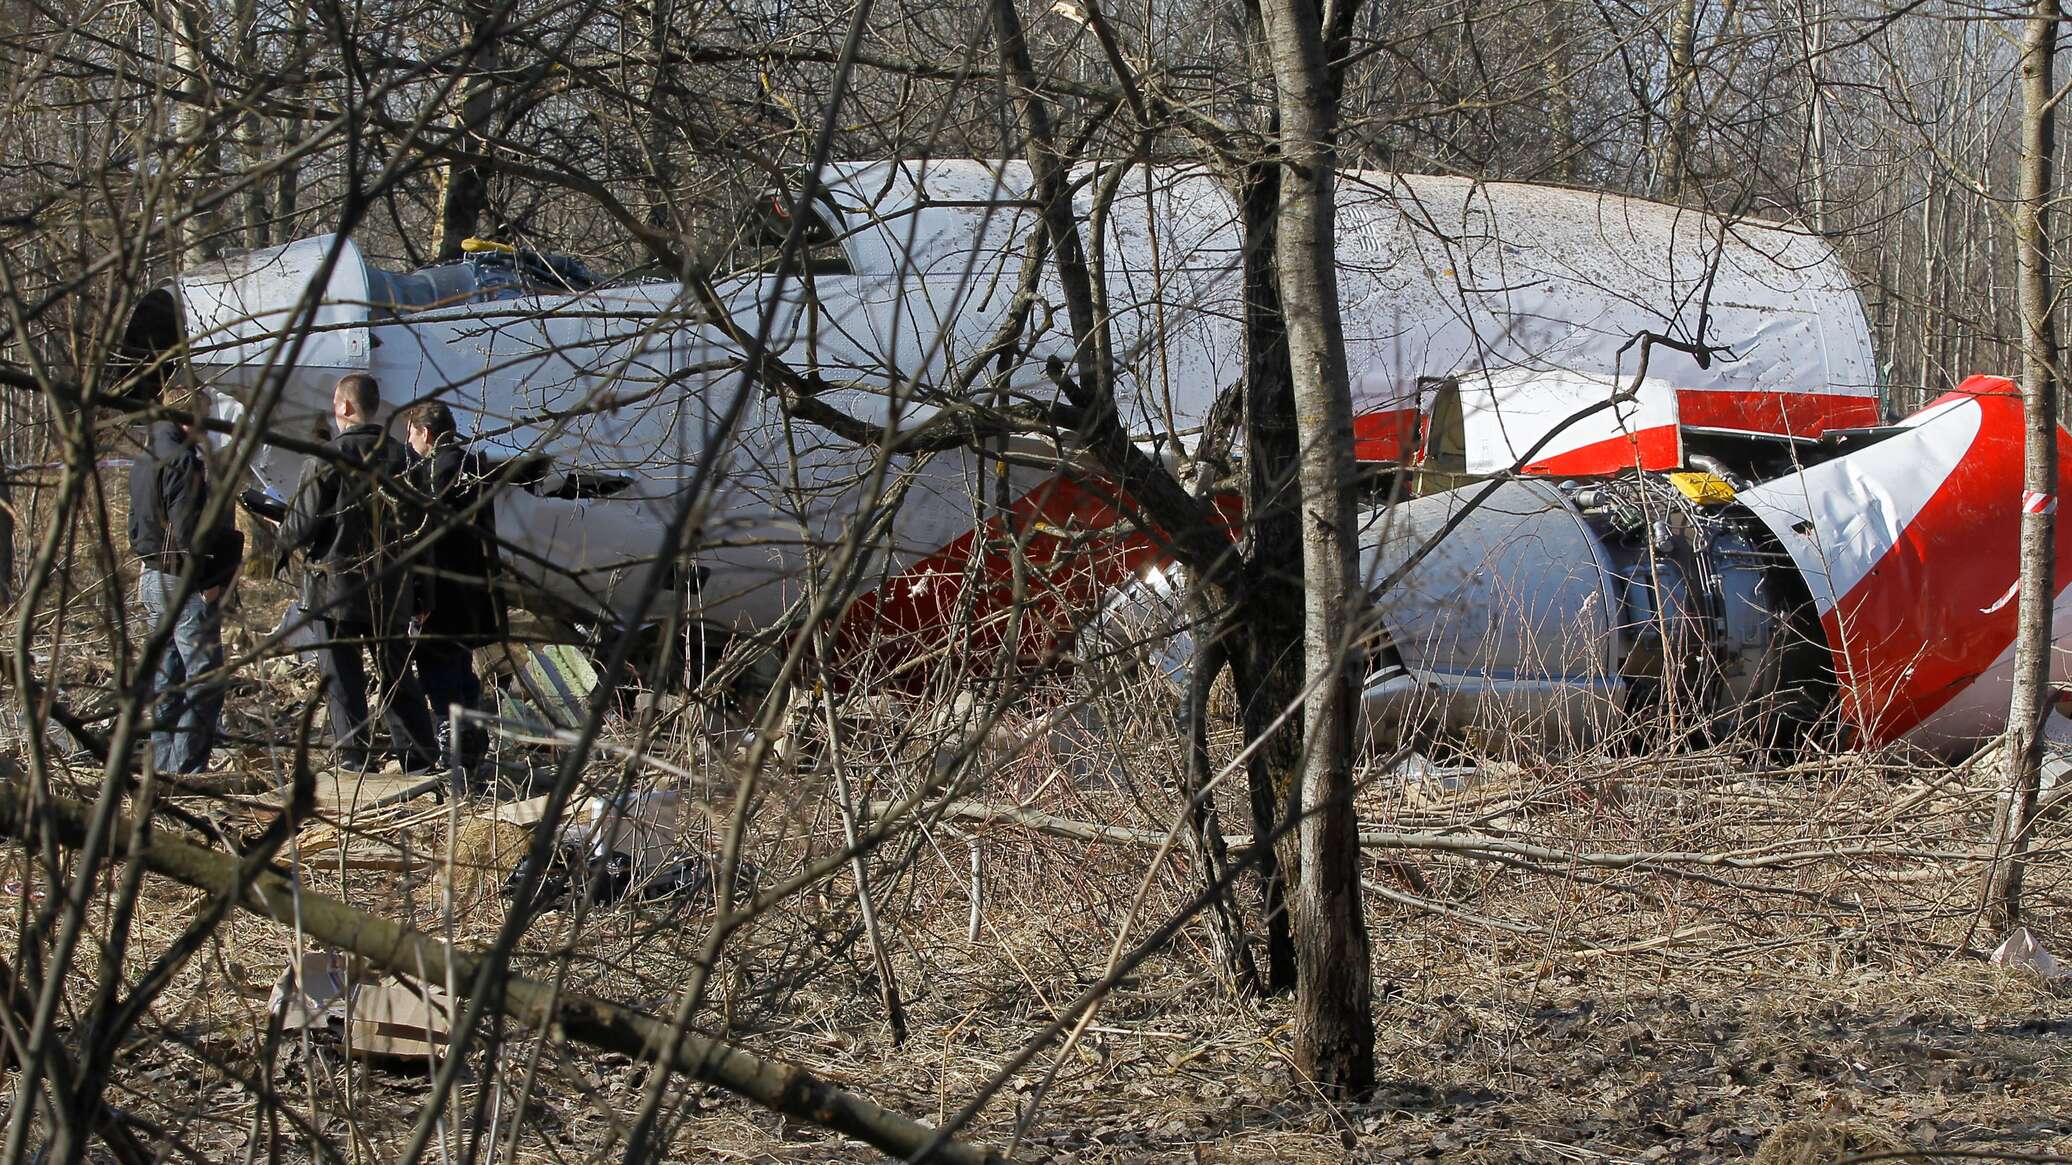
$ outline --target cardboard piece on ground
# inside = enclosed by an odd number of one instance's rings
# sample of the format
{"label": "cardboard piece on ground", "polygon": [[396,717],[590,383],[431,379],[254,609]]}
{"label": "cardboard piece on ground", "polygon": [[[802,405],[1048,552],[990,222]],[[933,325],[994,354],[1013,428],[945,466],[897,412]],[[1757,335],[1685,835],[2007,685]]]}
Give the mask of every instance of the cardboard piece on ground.
{"label": "cardboard piece on ground", "polygon": [[[426,783],[427,777],[396,774],[361,773],[347,769],[329,769],[315,773],[315,799],[317,811],[322,815],[348,820],[359,813],[387,807],[385,801]],[[284,802],[286,793],[276,793],[274,800]]]}
{"label": "cardboard piece on ground", "polygon": [[495,820],[527,827],[541,820],[548,798],[547,794],[520,801],[498,803],[490,816]]}
{"label": "cardboard piece on ground", "polygon": [[357,1053],[380,1056],[423,1057],[439,1054],[449,1041],[453,1007],[451,998],[443,989],[406,976],[392,974],[366,978],[353,978],[347,957],[335,952],[308,952],[283,972],[269,999],[269,1010],[281,1013],[285,1030],[300,1030],[343,1026],[348,1044]]}
{"label": "cardboard piece on ground", "polygon": [[269,998],[268,1011],[282,1014],[284,1028],[291,1031],[324,1026],[333,1018],[342,1018],[347,986],[347,965],[344,957],[334,952],[306,952],[283,972]]}
{"label": "cardboard piece on ground", "polygon": [[443,989],[412,979],[392,976],[382,981],[360,985],[352,994],[352,1007],[348,1038],[354,1050],[369,1054],[414,1057],[438,1055],[449,1042],[453,1008],[451,999]]}
{"label": "cardboard piece on ground", "polygon": [[635,793],[619,798],[591,798],[562,832],[562,842],[580,849],[589,862],[605,862],[616,852],[629,858],[632,880],[639,883],[685,856],[680,841],[679,818],[683,797],[678,789],[663,789]]}

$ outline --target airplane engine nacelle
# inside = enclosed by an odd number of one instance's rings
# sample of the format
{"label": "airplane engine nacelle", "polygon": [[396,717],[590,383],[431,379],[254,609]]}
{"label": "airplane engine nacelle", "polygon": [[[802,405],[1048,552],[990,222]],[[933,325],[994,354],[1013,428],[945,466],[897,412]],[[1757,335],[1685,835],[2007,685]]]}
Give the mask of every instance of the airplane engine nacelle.
{"label": "airplane engine nacelle", "polygon": [[1368,731],[1393,735],[1436,730],[1486,741],[1524,736],[1559,744],[1585,744],[1647,726],[1684,740],[1755,731],[1770,739],[1803,731],[1821,702],[1823,657],[1796,648],[1790,630],[1805,596],[1754,515],[1730,503],[1731,490],[1710,475],[1641,473],[1591,482],[1520,480],[1481,483],[1374,511],[1365,546],[1380,635],[1360,701]]}

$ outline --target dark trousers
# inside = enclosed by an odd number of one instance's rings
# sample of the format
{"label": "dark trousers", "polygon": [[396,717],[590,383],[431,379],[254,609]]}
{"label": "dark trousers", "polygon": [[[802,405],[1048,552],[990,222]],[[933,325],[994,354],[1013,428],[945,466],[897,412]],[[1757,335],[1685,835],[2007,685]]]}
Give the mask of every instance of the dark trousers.
{"label": "dark trousers", "polygon": [[473,653],[467,646],[451,638],[440,637],[435,633],[425,633],[415,641],[412,651],[416,677],[428,701],[435,720],[443,724],[450,715],[450,707],[456,703],[467,709],[479,709],[483,688],[473,666]]}
{"label": "dark trousers", "polygon": [[357,620],[329,619],[326,642],[318,649],[321,670],[328,683],[327,701],[333,732],[343,763],[364,766],[371,756],[371,726],[367,702],[363,650],[374,654],[378,702],[392,746],[407,769],[430,769],[438,763],[435,735],[424,690],[410,669],[411,642],[406,634],[377,633],[371,623]]}

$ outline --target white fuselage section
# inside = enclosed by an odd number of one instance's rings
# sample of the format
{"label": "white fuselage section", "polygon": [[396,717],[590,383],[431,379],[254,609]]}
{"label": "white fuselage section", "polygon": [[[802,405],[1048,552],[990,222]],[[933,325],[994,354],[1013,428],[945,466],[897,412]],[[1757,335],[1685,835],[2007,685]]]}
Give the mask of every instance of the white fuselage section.
{"label": "white fuselage section", "polygon": [[[551,295],[518,285],[429,302],[405,302],[408,279],[372,268],[349,240],[319,236],[187,273],[176,285],[183,328],[202,378],[238,410],[269,404],[268,429],[306,438],[320,427],[337,377],[365,371],[379,379],[386,407],[441,399],[460,415],[463,435],[496,457],[545,457],[551,468],[537,487],[500,496],[496,521],[510,567],[554,599],[627,618],[675,509],[693,505],[691,552],[700,618],[734,628],[770,628],[842,567],[845,593],[927,584],[904,577],[991,522],[1055,521],[1042,490],[1076,470],[1069,433],[1041,433],[918,457],[801,421],[745,371],[743,335],[826,386],[817,400],[885,434],[912,432],[949,408],[1058,402],[1045,360],[1071,362],[1075,347],[1055,273],[1020,285],[1035,216],[1021,164],[949,161],[840,164],[823,174],[823,242],[805,274],[745,273],[714,283],[725,327],[682,285],[647,281]],[[1363,173],[1341,181],[1340,287],[1363,458],[1409,460],[1437,381],[1502,383],[1502,399],[1527,400],[1542,380],[1560,401],[1635,375],[1634,333],[1701,339],[1719,349],[1707,363],[1658,347],[1648,367],[1649,401],[1627,412],[1651,426],[1800,433],[1876,418],[1875,378],[1862,308],[1832,256],[1816,238],[1629,199],[1538,187]],[[1133,439],[1171,462],[1185,463],[1217,398],[1244,376],[1238,204],[1207,171],[1142,167],[1124,176],[1099,240],[1119,408]],[[290,492],[301,458],[272,449],[253,468],[268,490]],[[1006,360],[986,355],[1026,290],[1028,315]],[[1574,438],[1602,443],[1626,422],[1600,419]],[[1521,424],[1544,427],[1546,408],[1519,407]]]}

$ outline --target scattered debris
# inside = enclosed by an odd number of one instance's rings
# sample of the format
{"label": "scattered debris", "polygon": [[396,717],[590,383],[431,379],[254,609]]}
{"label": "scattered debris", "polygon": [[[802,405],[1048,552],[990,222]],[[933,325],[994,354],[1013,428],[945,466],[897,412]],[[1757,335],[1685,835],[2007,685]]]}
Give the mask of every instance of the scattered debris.
{"label": "scattered debris", "polygon": [[517,868],[527,851],[532,833],[530,828],[492,817],[462,820],[455,831],[450,849],[450,864],[447,875],[454,900],[459,904],[480,901],[491,888],[501,886]]}
{"label": "scattered debris", "polygon": [[[702,812],[705,803],[687,798],[679,789],[657,789],[588,800],[561,829],[555,853],[535,895],[536,903],[552,905],[582,886],[595,904],[609,904],[627,896],[643,899],[678,896],[693,897],[710,894],[720,860],[717,854],[687,853],[683,840],[684,812],[693,805]],[[505,894],[514,896],[528,869],[522,861],[506,881]],[[529,803],[507,807],[521,815],[528,808],[536,821],[539,808]],[[743,862],[741,877],[752,881],[754,871]]]}
{"label": "scattered debris", "polygon": [[1996,966],[2027,969],[2046,979],[2072,978],[2072,969],[2051,954],[2027,927],[2016,927],[1991,955],[1989,961]]}
{"label": "scattered debris", "polygon": [[524,693],[522,698],[510,692],[501,693],[501,714],[509,719],[538,728],[576,729],[587,718],[589,701],[599,681],[595,667],[579,648],[567,643],[513,645],[510,650],[514,676]]}
{"label": "scattered debris", "polygon": [[[315,774],[315,806],[321,816],[351,821],[365,814],[387,809],[432,792],[443,790],[450,780],[445,775],[426,776],[385,773],[365,773],[350,769],[322,769]],[[287,789],[276,789],[267,798],[278,805],[284,803],[289,794]]]}
{"label": "scattered debris", "polygon": [[453,999],[441,988],[406,975],[361,973],[342,953],[310,951],[283,972],[269,999],[269,1010],[281,1016],[285,1030],[338,1030],[353,1053],[389,1057],[435,1057],[450,1039]]}

